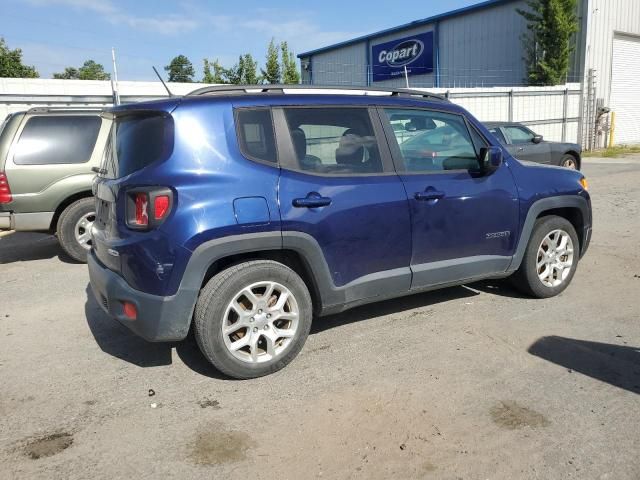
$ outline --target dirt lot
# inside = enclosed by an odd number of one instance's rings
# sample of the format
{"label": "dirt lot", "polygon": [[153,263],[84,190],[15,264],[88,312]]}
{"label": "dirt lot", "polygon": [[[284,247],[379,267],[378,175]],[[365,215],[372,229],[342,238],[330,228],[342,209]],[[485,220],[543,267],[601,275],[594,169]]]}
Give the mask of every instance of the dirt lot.
{"label": "dirt lot", "polygon": [[589,159],[585,168],[593,196],[595,230],[591,247],[570,288],[559,297],[543,301],[523,298],[500,282],[485,282],[373,305],[318,321],[300,357],[277,375],[246,382],[223,379],[207,365],[192,339],[173,345],[146,344],[103,315],[88,292],[86,267],[64,261],[54,238],[33,234],[14,234],[0,239],[0,478],[376,478],[511,479],[515,478],[640,479],[640,158],[626,160]]}

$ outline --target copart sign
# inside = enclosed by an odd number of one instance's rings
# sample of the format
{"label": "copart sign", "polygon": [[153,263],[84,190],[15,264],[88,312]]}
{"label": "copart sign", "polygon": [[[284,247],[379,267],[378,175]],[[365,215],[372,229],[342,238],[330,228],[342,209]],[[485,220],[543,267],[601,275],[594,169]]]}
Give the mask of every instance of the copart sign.
{"label": "copart sign", "polygon": [[408,76],[433,73],[433,31],[378,44],[372,46],[371,56],[372,64],[372,78],[374,82],[393,78],[404,75],[406,66]]}

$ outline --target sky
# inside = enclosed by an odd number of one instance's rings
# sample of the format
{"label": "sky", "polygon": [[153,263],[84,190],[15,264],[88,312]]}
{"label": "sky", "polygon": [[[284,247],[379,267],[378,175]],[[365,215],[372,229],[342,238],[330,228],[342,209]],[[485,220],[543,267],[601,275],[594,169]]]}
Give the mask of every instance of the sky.
{"label": "sky", "polygon": [[111,47],[115,47],[119,80],[152,80],[156,78],[151,68],[154,64],[161,72],[175,55],[184,54],[191,60],[196,71],[196,80],[201,79],[203,58],[219,59],[226,67],[236,63],[240,54],[250,53],[263,65],[267,45],[272,37],[277,41],[286,41],[296,54],[480,2],[482,0],[430,0],[422,2],[396,2],[321,0],[313,2],[258,1],[148,0],[0,0],[0,34],[11,48],[22,48],[24,64],[35,66],[43,79],[47,78],[69,66],[79,67],[88,58],[104,65],[106,71],[111,72]]}

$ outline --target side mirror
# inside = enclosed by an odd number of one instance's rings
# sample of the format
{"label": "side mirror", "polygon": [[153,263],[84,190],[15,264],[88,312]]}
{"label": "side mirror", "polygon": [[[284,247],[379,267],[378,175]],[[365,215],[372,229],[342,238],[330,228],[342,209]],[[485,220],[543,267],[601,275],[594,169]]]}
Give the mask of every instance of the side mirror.
{"label": "side mirror", "polygon": [[543,136],[541,135],[535,135],[532,140],[532,141],[534,144],[538,144],[543,141]]}
{"label": "side mirror", "polygon": [[489,174],[495,171],[502,165],[503,161],[503,153],[501,148],[496,146],[482,147],[480,151],[480,156],[482,164],[482,170],[484,174]]}

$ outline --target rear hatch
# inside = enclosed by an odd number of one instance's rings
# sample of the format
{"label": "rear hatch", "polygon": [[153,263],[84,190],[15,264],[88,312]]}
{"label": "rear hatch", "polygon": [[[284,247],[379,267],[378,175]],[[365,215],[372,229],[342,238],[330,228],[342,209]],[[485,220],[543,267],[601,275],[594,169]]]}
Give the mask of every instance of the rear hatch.
{"label": "rear hatch", "polygon": [[129,229],[125,221],[126,201],[120,194],[130,188],[146,184],[146,169],[160,163],[169,157],[173,149],[173,119],[166,110],[156,110],[124,108],[115,110],[107,115],[114,119],[102,161],[93,184],[93,192],[96,199],[96,219],[92,230],[93,238],[93,248],[98,259],[111,270],[120,271],[118,247],[132,240],[135,232]]}

